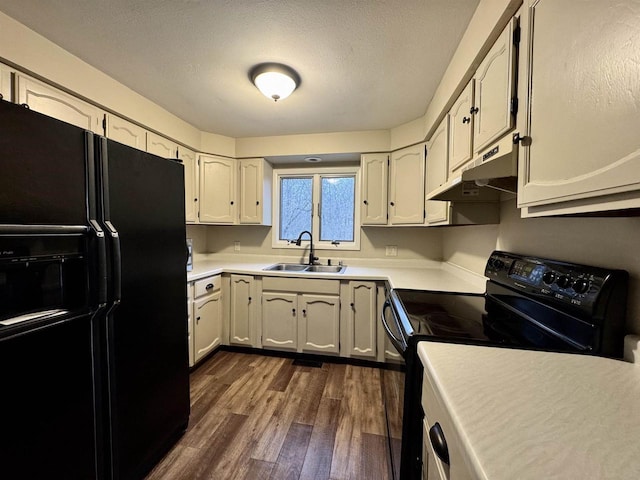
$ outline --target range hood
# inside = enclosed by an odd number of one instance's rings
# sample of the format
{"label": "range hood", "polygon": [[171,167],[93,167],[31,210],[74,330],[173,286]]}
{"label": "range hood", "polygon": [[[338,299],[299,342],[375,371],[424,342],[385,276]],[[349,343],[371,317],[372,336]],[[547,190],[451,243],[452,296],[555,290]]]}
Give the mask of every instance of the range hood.
{"label": "range hood", "polygon": [[517,174],[518,144],[513,135],[508,135],[481,152],[463,168],[461,175],[450,179],[444,184],[426,196],[427,200],[441,200],[459,202],[499,202],[501,192],[515,193],[517,186]]}

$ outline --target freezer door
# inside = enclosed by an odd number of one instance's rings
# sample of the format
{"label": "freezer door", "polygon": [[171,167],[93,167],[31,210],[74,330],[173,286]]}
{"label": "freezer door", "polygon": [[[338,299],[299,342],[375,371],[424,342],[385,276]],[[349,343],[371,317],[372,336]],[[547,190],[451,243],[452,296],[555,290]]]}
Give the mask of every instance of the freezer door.
{"label": "freezer door", "polygon": [[168,449],[187,426],[189,411],[186,278],[186,234],[185,227],[183,166],[179,163],[161,158],[102,138],[98,149],[100,169],[104,187],[102,204],[105,224],[111,233],[111,271],[109,293],[114,303],[105,325],[108,342],[108,387],[110,407],[110,423],[114,478],[137,478],[142,476]]}
{"label": "freezer door", "polygon": [[0,196],[0,224],[41,225],[87,225],[89,205],[89,179],[93,146],[92,134],[74,126],[29,110],[25,107],[0,101]]}

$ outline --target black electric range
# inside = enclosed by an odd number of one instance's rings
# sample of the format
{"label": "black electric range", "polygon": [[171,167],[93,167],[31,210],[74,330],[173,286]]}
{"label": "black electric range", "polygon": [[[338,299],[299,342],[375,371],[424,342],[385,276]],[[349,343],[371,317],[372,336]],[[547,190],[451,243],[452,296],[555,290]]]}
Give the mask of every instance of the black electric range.
{"label": "black electric range", "polygon": [[495,251],[488,260],[484,274],[488,278],[485,294],[477,294],[399,289],[391,290],[385,302],[381,319],[390,340],[404,359],[406,366],[401,454],[391,448],[391,464],[401,480],[421,479],[422,428],[421,423],[423,414],[421,408],[422,366],[417,356],[417,343],[421,341],[433,341],[597,355],[617,358],[622,357],[628,276],[627,272]]}

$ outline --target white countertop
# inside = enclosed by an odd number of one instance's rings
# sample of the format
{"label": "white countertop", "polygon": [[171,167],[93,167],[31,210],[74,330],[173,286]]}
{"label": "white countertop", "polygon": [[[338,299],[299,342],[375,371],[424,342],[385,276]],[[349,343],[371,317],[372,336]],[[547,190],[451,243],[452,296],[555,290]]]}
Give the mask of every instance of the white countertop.
{"label": "white countertop", "polygon": [[452,264],[444,262],[398,260],[394,261],[378,260],[348,260],[345,272],[341,274],[329,273],[314,273],[263,271],[264,268],[278,262],[297,263],[296,259],[281,257],[272,257],[252,255],[195,255],[193,263],[193,270],[187,273],[188,282],[222,273],[230,273],[254,275],[314,278],[329,278],[345,280],[362,280],[387,281],[392,288],[400,288],[471,293],[484,293],[486,278]]}
{"label": "white countertop", "polygon": [[477,479],[498,480],[557,479],[574,480],[640,479],[640,365],[622,361],[589,356],[430,342],[420,342],[418,350],[420,358],[445,404],[461,443],[462,453],[469,470]]}

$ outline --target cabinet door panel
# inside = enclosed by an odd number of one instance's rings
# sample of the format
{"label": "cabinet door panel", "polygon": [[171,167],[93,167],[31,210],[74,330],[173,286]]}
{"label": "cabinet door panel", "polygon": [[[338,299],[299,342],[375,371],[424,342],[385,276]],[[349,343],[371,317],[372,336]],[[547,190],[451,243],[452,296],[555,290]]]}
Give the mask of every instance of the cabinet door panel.
{"label": "cabinet door panel", "polygon": [[[426,172],[426,192],[431,192],[445,183],[447,175],[448,155],[449,137],[448,139],[449,127],[449,117],[445,116],[443,120],[432,136],[427,145]],[[449,201],[425,201],[426,222],[429,224],[438,224],[447,223],[449,218]]]}
{"label": "cabinet door panel", "polygon": [[[527,135],[531,136],[531,144],[521,148],[519,206],[541,205],[640,190],[640,137],[635,130],[640,120],[640,17],[636,8],[633,16],[624,8],[612,8],[608,2],[583,2],[577,10],[567,3],[542,0],[533,4],[529,11],[532,31],[528,39],[530,55],[528,63],[528,116]],[[592,199],[586,211],[606,209],[606,205]],[[597,35],[593,32],[610,32]]]}
{"label": "cabinet door panel", "polygon": [[282,349],[297,350],[298,333],[297,326],[298,321],[297,302],[297,294],[293,293],[263,293],[262,302],[262,343],[263,347],[273,347]]}
{"label": "cabinet door panel", "polygon": [[104,112],[92,105],[53,87],[28,77],[18,74],[16,78],[17,84],[17,103],[26,104],[33,110],[93,132],[100,135],[104,135],[104,129],[102,123],[104,116]]}
{"label": "cabinet door panel", "polygon": [[375,282],[350,282],[349,286],[350,294],[350,317],[348,320],[348,328],[350,343],[350,355],[372,357],[376,357],[376,304],[377,290]]}
{"label": "cabinet door panel", "polygon": [[146,130],[143,128],[117,116],[111,114],[107,114],[107,129],[106,134],[107,138],[143,151],[146,151]]}
{"label": "cabinet door panel", "polygon": [[14,71],[9,67],[0,63],[0,94],[4,101],[12,101],[12,94],[11,73]]}
{"label": "cabinet door panel", "polygon": [[511,101],[513,97],[514,71],[514,61],[513,32],[516,20],[514,19],[507,26],[478,68],[474,77],[475,85],[475,107],[477,111],[474,120],[474,151],[478,152],[513,128],[514,118],[511,112]]}
{"label": "cabinet door panel", "polygon": [[179,150],[179,158],[182,162],[184,167],[185,191],[185,219],[187,223],[197,223],[198,217],[198,200],[199,186],[198,181],[199,177],[196,156],[195,152],[182,147]]}
{"label": "cabinet door panel", "polygon": [[255,224],[261,223],[262,219],[262,176],[262,159],[244,159],[239,161],[240,181],[240,223]]}
{"label": "cabinet door panel", "polygon": [[299,345],[301,351],[339,353],[339,316],[340,304],[338,296],[315,295],[304,294],[300,296],[299,327]]}
{"label": "cabinet door panel", "polygon": [[147,152],[166,158],[176,159],[177,155],[178,145],[170,140],[152,132],[147,132]]}
{"label": "cabinet door panel", "polygon": [[462,92],[450,110],[450,119],[449,126],[450,130],[449,145],[448,178],[460,175],[460,168],[473,158],[473,147],[472,140],[474,117],[470,112],[474,104],[474,81],[472,80]]}
{"label": "cabinet door panel", "polygon": [[235,171],[236,165],[235,160],[205,155],[200,155],[200,198],[200,223],[212,223],[231,224],[236,223],[236,176]]}
{"label": "cabinet door panel", "polygon": [[388,168],[389,157],[387,153],[382,154],[364,154],[361,158],[361,165],[363,174],[362,201],[361,219],[363,225],[383,225],[387,223],[387,202]]}
{"label": "cabinet door panel", "polygon": [[242,345],[253,346],[254,342],[254,330],[253,283],[253,277],[242,275],[231,275],[230,297],[230,343]]}
{"label": "cabinet door panel", "polygon": [[221,343],[222,331],[222,299],[220,291],[200,299],[194,302],[194,349],[195,361],[197,362]]}
{"label": "cabinet door panel", "polygon": [[389,224],[422,224],[424,219],[424,186],[425,170],[424,145],[420,144],[391,153],[389,205]]}

